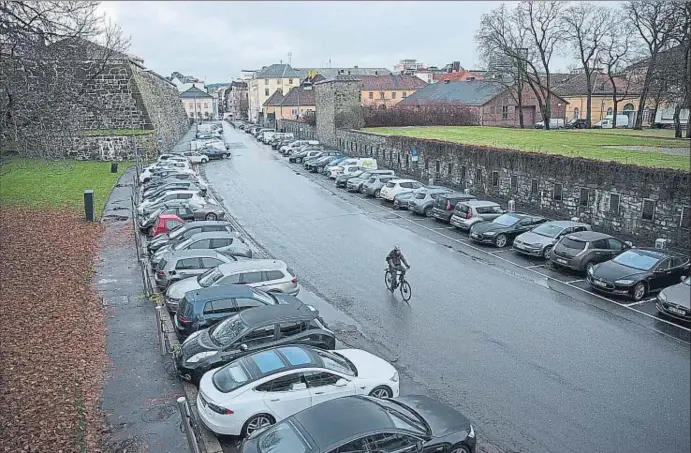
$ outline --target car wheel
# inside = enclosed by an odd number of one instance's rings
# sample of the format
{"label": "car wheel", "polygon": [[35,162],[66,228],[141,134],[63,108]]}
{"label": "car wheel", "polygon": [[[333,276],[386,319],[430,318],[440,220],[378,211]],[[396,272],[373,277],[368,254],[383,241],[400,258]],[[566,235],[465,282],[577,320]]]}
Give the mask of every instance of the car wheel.
{"label": "car wheel", "polygon": [[393,209],[396,210],[400,208],[400,202],[398,200],[394,200],[393,205]]}
{"label": "car wheel", "polygon": [[360,186],[357,191],[362,194],[365,194],[365,190],[364,186]]}
{"label": "car wheel", "polygon": [[226,153],[224,153],[223,156],[224,159],[227,159],[230,155]]}
{"label": "car wheel", "polygon": [[263,428],[265,428],[275,423],[275,419],[271,415],[265,414],[259,414],[252,417],[248,420],[244,424],[242,432],[245,437],[247,437],[253,433],[253,432]]}
{"label": "car wheel", "polygon": [[201,163],[208,163],[209,159],[208,161],[208,158],[202,158],[201,161]]}
{"label": "car wheel", "polygon": [[148,237],[153,237],[153,231],[154,233],[153,227],[149,227],[146,232]]}
{"label": "car wheel", "polygon": [[647,290],[645,283],[641,282],[634,286],[632,295],[634,300],[636,301],[640,301],[641,300],[645,297]]}
{"label": "car wheel", "polygon": [[432,215],[432,208],[433,207],[429,206],[424,209],[423,214],[427,217],[431,217]]}
{"label": "car wheel", "polygon": [[382,399],[386,398],[390,398],[394,395],[392,391],[389,387],[385,386],[379,386],[375,388],[369,393],[369,396]]}
{"label": "car wheel", "polygon": [[501,248],[505,247],[507,243],[507,239],[506,235],[502,234],[499,234],[495,239],[494,243],[497,248]]}
{"label": "car wheel", "polygon": [[217,220],[217,215],[214,213],[209,213],[205,216],[205,220],[209,221],[213,221]]}
{"label": "car wheel", "polygon": [[317,171],[318,173],[322,173],[323,172],[323,168],[324,167],[321,166],[317,167]]}
{"label": "car wheel", "polygon": [[380,191],[378,188],[376,191],[375,189],[374,196],[375,198],[379,198],[380,196]]}
{"label": "car wheel", "polygon": [[548,246],[543,250],[542,255],[544,259],[549,259],[550,254],[552,249],[552,246]]}
{"label": "car wheel", "polygon": [[451,449],[451,453],[469,453],[469,452],[468,448],[462,445],[457,445],[459,446],[454,446],[452,450]]}

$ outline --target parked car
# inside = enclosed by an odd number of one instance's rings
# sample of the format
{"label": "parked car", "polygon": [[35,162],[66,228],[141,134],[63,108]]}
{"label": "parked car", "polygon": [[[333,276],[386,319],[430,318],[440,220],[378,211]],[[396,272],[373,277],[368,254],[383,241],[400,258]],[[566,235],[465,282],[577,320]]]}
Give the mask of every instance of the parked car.
{"label": "parked car", "polygon": [[346,187],[348,181],[352,178],[357,178],[364,174],[365,170],[361,167],[353,166],[349,166],[345,171],[345,173],[340,175],[335,178],[335,187]]}
{"label": "parked car", "polygon": [[484,243],[490,243],[499,248],[502,248],[511,243],[519,235],[530,230],[538,225],[547,221],[544,217],[520,212],[509,212],[499,216],[490,222],[480,222],[472,225],[469,236],[473,241]]}
{"label": "parked car", "polygon": [[234,232],[235,230],[228,221],[201,221],[192,223],[186,224],[181,228],[169,235],[162,235],[149,242],[147,246],[149,252],[154,252],[167,245],[186,240],[192,236],[202,232],[221,231]]}
{"label": "parked car", "polygon": [[576,118],[568,121],[565,126],[568,129],[585,129],[586,125],[586,119]]}
{"label": "parked car", "polygon": [[429,217],[431,216],[434,203],[439,196],[443,194],[452,193],[454,190],[444,187],[440,187],[436,188],[431,188],[419,189],[416,193],[414,197],[409,200],[408,205],[408,209],[416,214],[423,215]]}
{"label": "parked car", "polygon": [[384,200],[393,202],[396,195],[400,193],[411,192],[419,188],[424,187],[422,183],[412,179],[406,179],[396,178],[387,182],[385,186],[381,188],[381,198]]}
{"label": "parked car", "polygon": [[348,191],[351,191],[364,193],[363,186],[371,177],[386,176],[396,177],[393,170],[365,169],[360,175],[353,178],[349,178],[346,183],[346,187]]}
{"label": "parked car", "polygon": [[196,177],[196,173],[193,169],[184,167],[170,167],[172,168],[167,168],[147,169],[140,173],[139,180],[140,183],[144,184],[154,179],[159,178],[163,178],[176,175],[181,175],[183,174],[192,175]]}
{"label": "parked car", "polygon": [[550,221],[542,224],[531,230],[521,234],[514,240],[513,249],[518,252],[527,255],[548,258],[554,245],[564,236],[573,233],[592,230],[590,225],[584,223],[571,221]]}
{"label": "parked car", "polygon": [[217,160],[226,159],[232,156],[228,150],[222,150],[212,147],[204,147],[199,149],[199,153],[200,153],[206,156],[211,160]]}
{"label": "parked car", "polygon": [[316,149],[310,149],[308,150],[302,151],[294,154],[290,156],[288,160],[292,163],[302,163],[306,159],[319,155],[323,151]]}
{"label": "parked car", "polygon": [[169,287],[165,295],[165,303],[171,311],[175,311],[181,298],[189,291],[212,286],[224,286],[238,284],[244,284],[267,291],[287,294],[295,296],[299,293],[300,289],[295,272],[291,269],[282,260],[264,259],[256,259],[223,264],[200,275],[176,282]]}
{"label": "parked car", "polygon": [[[561,129],[565,127],[564,119],[558,118],[550,118],[549,122],[550,128],[550,129],[554,130],[557,129]],[[538,129],[544,129],[544,121],[542,120],[535,123],[535,128]]]}
{"label": "parked car", "polygon": [[141,202],[137,207],[137,211],[139,215],[142,215],[145,209],[150,206],[159,205],[174,200],[196,199],[200,203],[204,202],[204,198],[205,191],[189,190],[174,190],[165,193],[154,199],[148,199]]}
{"label": "parked car", "polygon": [[198,177],[196,173],[185,173],[181,174],[176,174],[165,176],[166,177],[155,176],[145,183],[141,184],[141,187],[143,191],[149,190],[158,187],[171,183],[182,182],[192,182],[196,184],[202,184]]}
{"label": "parked car", "polygon": [[[368,395],[380,398],[390,398],[399,394],[399,376],[397,371],[390,363],[364,350],[352,349],[340,349],[336,351],[327,351],[305,345],[291,345],[272,348],[247,355],[218,369],[207,372],[202,378],[199,385],[198,404],[201,421],[212,431],[219,434],[248,437],[259,430],[317,404],[350,395]],[[232,407],[232,414],[227,413]]]}
{"label": "parked car", "polygon": [[365,452],[380,453],[388,452],[403,453],[476,453],[476,437],[474,429],[466,417],[447,404],[422,395],[407,395],[392,399],[381,399],[358,395],[334,399],[309,407],[248,438],[242,446],[242,453],[361,453]]}
{"label": "parked car", "polygon": [[238,232],[217,231],[193,234],[189,239],[177,241],[173,244],[166,245],[158,250],[151,259],[152,265],[157,265],[167,251],[176,251],[206,249],[214,250],[232,255],[252,257],[252,251]]}
{"label": "parked car", "polygon": [[657,297],[656,307],[659,313],[663,315],[672,317],[679,320],[687,322],[691,322],[691,277],[687,276],[683,276],[680,283],[666,288],[659,293]]}
{"label": "parked car", "polygon": [[462,193],[463,192],[452,192],[450,193],[440,194],[434,202],[432,210],[432,215],[436,220],[440,220],[448,223],[453,215],[455,207],[459,202],[462,202],[477,199],[474,195]]}
{"label": "parked car", "polygon": [[337,166],[348,158],[347,156],[342,156],[332,161],[325,166],[321,172],[322,174],[327,175],[331,169]]}
{"label": "parked car", "polygon": [[169,159],[174,160],[185,160],[183,159],[182,159],[180,154],[174,153],[164,153],[160,155],[159,155],[156,162],[160,162],[165,161]]}
{"label": "parked car", "polygon": [[157,205],[152,209],[146,208],[143,214],[140,218],[140,227],[144,232],[152,225],[157,215],[164,214],[175,214],[186,222],[202,220],[222,220],[225,216],[225,211],[211,199],[207,199],[197,200],[193,198],[185,200],[172,200],[161,205]]}
{"label": "parked car", "polygon": [[571,234],[564,236],[555,245],[550,256],[550,264],[556,267],[564,267],[575,271],[582,272],[586,271],[594,265],[611,259],[633,246],[629,241],[625,242],[606,234],[592,231],[586,231]]}
{"label": "parked car", "polygon": [[[145,232],[144,223],[148,222],[152,224],[158,214],[163,213],[164,210],[179,207],[190,207],[204,204],[203,201],[197,201],[193,199],[188,199],[184,200],[172,200],[159,205],[150,206],[144,209],[141,215],[138,215],[140,227]],[[179,216],[180,217],[184,219],[185,217]]]}
{"label": "parked car", "polygon": [[285,146],[280,148],[279,151],[284,155],[290,155],[297,151],[301,147],[307,145],[317,146],[320,145],[319,141],[313,140],[296,140]]}
{"label": "parked car", "polygon": [[491,221],[495,219],[506,212],[499,204],[490,201],[482,200],[468,200],[457,203],[454,209],[453,214],[450,219],[450,224],[464,231],[468,231],[476,223],[486,221]]}
{"label": "parked car", "polygon": [[284,345],[305,344],[328,350],[335,349],[336,335],[319,321],[319,313],[317,309],[307,304],[280,304],[247,309],[209,328],[198,331],[188,337],[173,355],[176,369],[181,378],[197,384],[205,372],[217,368],[258,350]]}
{"label": "parked car", "polygon": [[152,228],[152,236],[154,237],[158,236],[162,234],[168,234],[178,228],[185,224],[184,220],[173,214],[160,214],[157,218]]}
{"label": "parked car", "polygon": [[323,156],[315,160],[312,160],[306,163],[305,164],[305,168],[312,172],[317,173],[322,173],[324,169],[329,163],[338,159],[342,155],[337,151],[329,155]]}
{"label": "parked car", "polygon": [[382,188],[390,181],[397,177],[393,175],[389,175],[375,174],[362,184],[361,190],[365,195],[370,196],[375,198],[379,198]]}
{"label": "parked car", "polygon": [[172,283],[192,277],[200,275],[222,264],[240,261],[249,258],[227,254],[211,249],[190,249],[181,251],[167,251],[161,258],[154,269],[154,279],[156,284],[159,289],[164,290]]}
{"label": "parked car", "polygon": [[629,297],[636,301],[640,301],[649,294],[658,292],[665,288],[678,282],[683,277],[689,273],[689,257],[678,254],[665,250],[650,248],[635,248],[623,252],[612,259],[593,266],[587,271],[587,280],[591,288],[599,292],[615,295]]}
{"label": "parked car", "polygon": [[300,300],[294,296],[277,293],[268,293],[256,288],[245,285],[229,285],[225,286],[214,286],[207,288],[202,288],[186,293],[180,301],[178,309],[175,314],[173,323],[177,334],[180,338],[185,338],[197,331],[208,328],[244,310],[268,305],[289,304],[303,304]]}
{"label": "parked car", "polygon": [[[612,129],[613,127],[614,120],[612,115],[607,115],[606,117],[599,121],[593,124],[593,128]],[[629,119],[628,115],[618,114],[616,120],[617,128],[628,128],[629,124]]]}
{"label": "parked car", "polygon": [[188,181],[176,181],[173,182],[157,185],[141,191],[141,199],[147,199],[156,198],[166,192],[174,190],[192,190],[201,191],[207,189],[206,185],[197,181],[188,180]]}
{"label": "parked car", "polygon": [[411,191],[403,192],[395,195],[393,201],[393,209],[403,209],[407,210],[409,207],[409,202],[414,198],[416,194],[426,189],[438,189],[444,187],[433,185],[426,186],[424,185],[417,189]]}
{"label": "parked car", "polygon": [[378,166],[377,160],[373,158],[348,158],[336,166],[331,168],[327,174],[328,178],[335,179],[341,175],[350,173],[354,171],[353,169],[376,170]]}
{"label": "parked car", "polygon": [[186,151],[182,153],[182,155],[188,158],[191,163],[196,164],[201,164],[206,163],[209,161],[209,157],[206,155],[196,151]]}
{"label": "parked car", "polygon": [[340,151],[331,149],[324,149],[320,153],[316,155],[311,158],[305,160],[303,164],[304,168],[311,171],[316,171],[317,162],[328,162],[328,160],[326,159],[339,157],[343,154]]}

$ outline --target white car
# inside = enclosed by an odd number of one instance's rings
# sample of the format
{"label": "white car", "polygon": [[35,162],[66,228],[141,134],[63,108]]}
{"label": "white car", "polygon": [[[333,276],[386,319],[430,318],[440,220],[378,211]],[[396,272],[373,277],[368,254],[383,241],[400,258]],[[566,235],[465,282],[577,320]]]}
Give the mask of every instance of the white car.
{"label": "white car", "polygon": [[369,395],[382,398],[390,398],[399,396],[399,373],[390,363],[365,351],[356,349],[345,349],[327,351],[305,345],[288,345],[265,350],[242,357],[218,369],[206,372],[200,381],[197,405],[202,422],[212,431],[221,435],[246,436],[288,417],[302,410],[322,402],[350,395]]}
{"label": "white car", "polygon": [[422,183],[412,179],[391,179],[380,191],[380,197],[385,200],[393,202],[395,196],[400,193],[411,192],[424,186]]}
{"label": "white car", "polygon": [[196,164],[208,163],[209,159],[206,155],[193,151],[187,151],[182,154],[191,162],[191,163]]}
{"label": "white car", "polygon": [[140,203],[137,207],[137,211],[140,216],[143,215],[144,210],[149,206],[168,201],[176,200],[193,199],[197,200],[202,198],[199,190],[171,190],[154,199],[147,199]]}
{"label": "white car", "polygon": [[194,170],[191,168],[188,160],[184,161],[179,161],[175,160],[169,163],[167,160],[160,163],[157,163],[148,167],[144,168],[139,177],[140,183],[144,183],[148,181],[152,176],[152,172],[156,170],[173,170],[178,172],[185,173],[194,174]]}

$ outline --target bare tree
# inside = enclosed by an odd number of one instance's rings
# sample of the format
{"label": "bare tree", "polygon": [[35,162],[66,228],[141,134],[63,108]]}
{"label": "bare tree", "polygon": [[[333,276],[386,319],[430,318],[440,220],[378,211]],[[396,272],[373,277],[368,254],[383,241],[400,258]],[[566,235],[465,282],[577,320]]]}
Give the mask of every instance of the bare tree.
{"label": "bare tree", "polygon": [[71,142],[71,138],[82,128],[83,112],[88,110],[94,114],[101,108],[100,99],[88,97],[85,87],[99,75],[113,57],[126,49],[127,43],[118,26],[96,12],[97,2],[77,1],[35,2],[31,1],[0,1],[0,139],[2,150],[52,157],[60,154]]}
{"label": "bare tree", "polygon": [[[676,16],[680,26],[672,33],[672,39],[677,44],[679,52],[672,55],[673,59],[669,73],[673,79],[671,83],[674,88],[671,92],[676,92],[674,119],[675,137],[682,138],[682,130],[680,116],[682,109],[691,109],[691,94],[689,85],[691,80],[691,2],[687,1],[685,2],[675,2]],[[691,139],[691,112],[689,112],[686,125],[686,137]],[[682,53],[682,58],[678,59],[675,57],[677,53]]]}
{"label": "bare tree", "polygon": [[[623,71],[628,62],[628,59],[631,55],[630,51],[631,45],[631,35],[626,32],[626,25],[612,15],[607,33],[603,36],[602,45],[602,51],[600,54],[599,59],[604,68],[610,82],[612,89],[613,112],[612,125],[613,129],[617,127],[618,104],[629,96],[629,91],[632,82],[630,77],[622,77]],[[623,86],[620,85],[620,81],[624,81]]]}
{"label": "bare tree", "polygon": [[592,108],[593,75],[597,70],[604,39],[610,25],[611,10],[607,7],[599,6],[584,2],[579,2],[567,8],[562,16],[563,29],[567,38],[576,54],[585,77],[587,90],[586,96],[586,128],[590,128],[592,124],[591,106]]}
{"label": "bare tree", "polygon": [[634,129],[642,129],[643,111],[650,90],[654,72],[661,52],[670,46],[675,32],[680,25],[679,20],[679,9],[675,6],[675,2],[647,0],[631,0],[623,7],[630,22],[635,28],[645,44],[645,49],[648,59],[648,63],[639,100],[638,111],[635,122]]}

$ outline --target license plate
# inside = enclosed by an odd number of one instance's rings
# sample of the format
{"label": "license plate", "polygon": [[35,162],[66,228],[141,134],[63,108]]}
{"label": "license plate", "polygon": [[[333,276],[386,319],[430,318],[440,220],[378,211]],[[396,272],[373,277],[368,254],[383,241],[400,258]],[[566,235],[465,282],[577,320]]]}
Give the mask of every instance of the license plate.
{"label": "license plate", "polygon": [[567,261],[564,259],[557,258],[556,260],[555,258],[555,261],[561,264],[567,264]]}
{"label": "license plate", "polygon": [[686,314],[685,311],[682,310],[674,307],[668,307],[669,311],[678,315],[680,315],[682,316]]}

